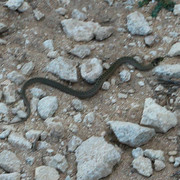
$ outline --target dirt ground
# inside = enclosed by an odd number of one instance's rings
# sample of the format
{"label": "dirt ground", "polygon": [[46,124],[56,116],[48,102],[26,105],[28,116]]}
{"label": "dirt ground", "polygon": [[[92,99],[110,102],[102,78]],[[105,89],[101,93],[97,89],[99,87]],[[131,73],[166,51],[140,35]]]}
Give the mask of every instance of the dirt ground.
{"label": "dirt ground", "polygon": [[[17,69],[18,64],[22,65],[29,61],[33,61],[35,65],[35,69],[31,75],[26,77],[26,79],[36,76],[49,77],[68,85],[68,83],[60,80],[50,74],[43,71],[44,67],[50,62],[46,52],[43,47],[43,42],[48,39],[53,39],[55,49],[61,55],[81,64],[82,60],[66,52],[77,44],[102,45],[92,51],[90,57],[96,57],[107,63],[112,63],[118,58],[124,56],[140,56],[142,59],[152,51],[157,51],[156,57],[166,55],[173,43],[178,42],[180,35],[180,17],[174,15],[164,9],[159,13],[158,17],[152,19],[153,34],[159,38],[159,42],[155,43],[152,47],[143,46],[145,45],[143,36],[131,36],[128,31],[124,32],[118,32],[117,29],[121,27],[127,30],[126,19],[127,15],[135,11],[139,11],[147,18],[149,17],[154,4],[151,3],[143,8],[138,8],[137,2],[133,5],[131,9],[126,8],[125,0],[115,1],[112,7],[102,0],[72,0],[66,7],[58,1],[48,0],[41,0],[37,1],[27,0],[31,7],[26,12],[20,13],[16,11],[12,11],[2,6],[2,0],[0,3],[0,21],[8,26],[9,31],[2,36],[1,38],[7,41],[6,45],[0,46],[0,71],[4,76],[0,79],[0,83],[4,82],[8,73]],[[107,91],[100,90],[98,94],[91,98],[86,100],[81,100],[85,107],[82,113],[82,118],[89,112],[95,111],[96,119],[92,126],[88,128],[82,124],[77,124],[79,129],[76,135],[85,140],[93,135],[100,136],[105,132],[109,132],[106,123],[106,117],[110,120],[118,120],[139,123],[141,119],[145,99],[148,97],[156,98],[157,102],[166,107],[175,111],[173,104],[169,104],[169,99],[175,99],[180,93],[178,89],[175,96],[170,96],[163,93],[163,99],[159,99],[159,95],[154,90],[158,84],[155,77],[152,72],[141,72],[143,78],[139,78],[135,75],[140,72],[136,70],[133,73],[130,81],[126,83],[121,83],[119,77],[119,72],[124,69],[130,69],[123,64],[108,81],[115,79],[116,83]],[[73,9],[77,9],[81,11],[84,7],[88,8],[86,13],[89,21],[99,22],[102,26],[113,26],[115,30],[114,34],[107,39],[99,42],[94,40],[87,43],[81,42],[76,42],[66,36],[61,27],[60,21],[66,18],[71,18],[71,13]],[[165,134],[158,133],[152,140],[141,148],[146,149],[163,150],[165,153],[166,163],[166,168],[159,172],[154,172],[152,176],[148,178],[150,180],[163,180],[174,179],[170,177],[178,169],[173,167],[169,162],[168,152],[174,150],[178,150],[178,142],[173,140],[178,138],[178,126],[169,131]],[[66,151],[66,145],[74,134],[68,128],[71,123],[73,123],[73,118],[72,114],[77,114],[71,106],[71,102],[75,98],[52,88],[40,85],[35,86],[41,88],[49,94],[57,97],[60,103],[58,110],[55,114],[62,118],[63,125],[67,130],[64,136],[60,143],[52,142],[51,138],[47,140],[51,145],[55,152],[62,152]],[[121,162],[114,168],[113,173],[103,180],[136,180],[134,179],[142,180],[147,179],[135,172],[131,166],[132,158],[131,154],[132,148],[119,143],[118,145],[123,151]],[[42,164],[42,157],[47,153],[42,151],[25,151],[12,147],[9,149],[16,153],[23,163],[23,169],[24,179],[33,179],[34,173],[34,169]],[[25,132],[31,129],[44,130],[45,126],[42,119],[36,114],[31,116],[25,123],[12,125],[17,132]],[[75,154],[71,153],[67,153],[66,155],[71,172],[70,175],[75,178],[76,172]],[[79,82],[70,85],[75,89],[83,89],[90,86],[82,80],[79,75]],[[169,35],[170,32],[177,32],[179,36],[173,38],[172,43],[163,43],[162,38]],[[46,17],[40,21],[35,20],[32,10],[36,8],[41,11]],[[179,63],[179,57],[167,58],[161,64],[174,64]],[[65,7],[68,11],[65,17],[57,14],[54,10],[60,7]],[[25,163],[25,158],[32,155],[36,159],[34,164],[30,166]],[[121,92],[129,94],[127,99],[119,99],[117,94]],[[137,84],[142,79],[146,84],[142,87]],[[143,61],[146,63],[155,58],[151,54],[149,60]],[[117,100],[114,104],[110,101],[113,97]],[[61,174],[61,180],[65,179],[66,174]],[[130,46],[127,44],[135,42],[136,46]],[[26,58],[20,61],[20,59],[24,53]],[[30,43],[25,46],[26,38]],[[65,146],[59,146],[63,140]],[[127,93],[132,89],[135,93]],[[68,112],[62,111],[66,108]],[[179,4],[178,0],[173,1]],[[8,140],[1,140],[2,143]],[[123,47],[128,45],[128,49]],[[33,117],[36,121],[31,121]],[[140,106],[135,107],[136,103]],[[137,45],[140,41],[140,46]],[[17,89],[22,87],[16,87]],[[4,171],[0,170],[0,173]]]}

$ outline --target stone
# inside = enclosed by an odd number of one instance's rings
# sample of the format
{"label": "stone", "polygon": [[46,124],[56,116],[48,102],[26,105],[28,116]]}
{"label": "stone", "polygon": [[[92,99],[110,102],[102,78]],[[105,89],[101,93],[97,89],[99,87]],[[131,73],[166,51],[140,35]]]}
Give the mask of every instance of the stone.
{"label": "stone", "polygon": [[0,45],[6,45],[7,43],[7,41],[2,39],[0,39]]}
{"label": "stone", "polygon": [[180,166],[180,157],[177,157],[175,158],[174,167],[176,167]]}
{"label": "stone", "polygon": [[9,129],[8,129],[4,130],[4,131],[0,133],[0,139],[4,139],[8,137],[11,132],[11,130]]}
{"label": "stone", "polygon": [[87,19],[86,13],[85,15],[82,11],[81,13],[78,9],[73,9],[72,14],[72,18],[75,19],[82,20],[83,21]]}
{"label": "stone", "polygon": [[180,54],[180,42],[176,42],[178,43],[173,44],[169,52],[168,51],[168,56],[172,57],[175,56],[179,56]]}
{"label": "stone", "polygon": [[8,28],[4,23],[0,23],[0,34],[1,34],[7,31],[8,29]]}
{"label": "stone", "polygon": [[113,145],[109,144],[105,141],[103,137],[98,137],[92,136],[81,144],[76,150],[75,153],[77,165],[77,180],[93,180],[97,179],[97,180],[107,176],[112,173],[113,166],[120,162],[121,155]]}
{"label": "stone", "polygon": [[144,151],[144,156],[145,156],[152,160],[153,161],[157,159],[158,160],[165,161],[164,152],[160,150],[147,149],[145,150]]}
{"label": "stone", "polygon": [[55,51],[51,50],[53,51],[49,51],[47,55],[48,58],[53,59],[54,59],[58,57],[58,53],[59,52]]}
{"label": "stone", "polygon": [[174,15],[180,15],[180,4],[176,4],[174,7],[174,12],[173,10]]}
{"label": "stone", "polygon": [[110,83],[107,81],[103,83],[102,88],[104,90],[109,90],[110,86]]}
{"label": "stone", "polygon": [[52,117],[58,108],[58,102],[57,97],[53,96],[47,96],[43,98],[38,102],[38,112],[42,119],[47,119],[48,117]]}
{"label": "stone", "polygon": [[166,167],[165,163],[163,161],[155,159],[157,160],[154,161],[155,171],[160,171]]}
{"label": "stone", "polygon": [[30,8],[30,6],[27,2],[23,2],[23,3],[18,9],[18,11],[22,13],[26,11]]}
{"label": "stone", "polygon": [[84,108],[81,100],[77,99],[73,99],[72,101],[72,105],[75,110],[78,111],[83,111]]}
{"label": "stone", "polygon": [[25,75],[29,75],[28,76],[33,72],[35,66],[33,62],[31,61],[29,62],[24,64],[21,69],[21,73]]}
{"label": "stone", "polygon": [[45,17],[45,15],[37,9],[34,9],[33,12],[34,16],[37,21],[39,21]]}
{"label": "stone", "polygon": [[28,131],[27,131],[25,135],[28,140],[32,142],[38,140],[39,139],[42,132],[42,130],[36,130],[32,129]]}
{"label": "stone", "polygon": [[150,47],[151,47],[155,44],[156,40],[157,37],[152,35],[148,36],[146,36],[144,40],[145,40],[145,44]]}
{"label": "stone", "polygon": [[169,111],[164,107],[161,106],[154,102],[156,101],[151,98],[146,98],[145,102],[144,107],[142,118],[140,124],[143,125],[145,125],[154,128],[156,131],[157,132],[165,133],[170,129],[176,126],[177,124],[177,118],[175,114],[170,111]]}
{"label": "stone", "polygon": [[26,164],[30,165],[31,167],[33,165],[35,161],[35,157],[30,156],[26,158]]}
{"label": "stone", "polygon": [[5,103],[1,103],[0,101],[0,114],[6,115],[6,113],[7,115],[9,110]]}
{"label": "stone", "polygon": [[152,33],[152,29],[150,27],[148,23],[145,19],[143,15],[144,14],[142,14],[139,12],[136,11],[132,13],[127,16],[127,27],[128,29],[132,35],[147,35],[151,33]]}
{"label": "stone", "polygon": [[142,145],[147,143],[154,135],[155,137],[155,131],[154,129],[140,126],[137,124],[128,122],[116,121],[108,121],[107,123],[113,131],[120,143],[122,143],[128,145],[132,147],[138,147]]}
{"label": "stone", "polygon": [[30,91],[33,96],[39,99],[40,98],[44,97],[45,95],[46,97],[46,92],[39,88],[34,87],[34,89],[33,87]]}
{"label": "stone", "polygon": [[6,104],[10,104],[15,102],[16,100],[15,87],[13,83],[12,83],[8,84],[8,85],[3,87],[3,96],[4,94]]}
{"label": "stone", "polygon": [[73,136],[68,143],[68,151],[70,152],[74,152],[78,146],[82,143],[82,139],[76,136]]}
{"label": "stone", "polygon": [[13,71],[7,74],[7,78],[13,82],[17,85],[20,85],[24,82],[25,78],[25,77],[16,71]]}
{"label": "stone", "polygon": [[21,176],[21,174],[17,172],[12,172],[14,173],[9,173],[5,174],[7,173],[3,174],[0,174],[0,180],[20,180]]}
{"label": "stone", "polygon": [[134,159],[140,156],[143,156],[143,149],[139,147],[137,147],[137,148],[132,150],[132,155]]}
{"label": "stone", "polygon": [[103,0],[108,3],[109,6],[112,6],[114,2],[114,0]]}
{"label": "stone", "polygon": [[45,48],[47,50],[54,51],[53,41],[54,40],[50,39],[43,42],[44,49]]}
{"label": "stone", "polygon": [[126,82],[130,81],[131,75],[131,73],[130,72],[126,70],[123,70],[119,73],[120,77],[120,78],[122,82]]}
{"label": "stone", "polygon": [[79,122],[83,122],[82,121],[81,113],[77,113],[79,114],[74,115],[73,120],[74,118],[74,122],[81,123]]}
{"label": "stone", "polygon": [[55,10],[58,14],[59,14],[63,16],[67,14],[68,10],[67,12],[67,9],[61,7]]}
{"label": "stone", "polygon": [[84,122],[86,126],[90,127],[94,121],[95,119],[95,113],[93,112],[91,112],[87,114],[84,118],[83,122]]}
{"label": "stone", "polygon": [[24,0],[8,0],[5,5],[6,6],[10,9],[15,11],[16,10],[23,4]]}

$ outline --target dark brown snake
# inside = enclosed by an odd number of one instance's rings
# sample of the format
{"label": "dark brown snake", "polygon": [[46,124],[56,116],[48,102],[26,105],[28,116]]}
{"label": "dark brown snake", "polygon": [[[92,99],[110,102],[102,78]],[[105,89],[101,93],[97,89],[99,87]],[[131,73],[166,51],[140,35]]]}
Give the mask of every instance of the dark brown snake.
{"label": "dark brown snake", "polygon": [[159,57],[155,59],[150,63],[146,65],[141,64],[138,62],[132,57],[121,57],[112,64],[109,69],[104,72],[96,81],[92,87],[88,90],[87,91],[83,91],[75,90],[64,85],[60,83],[53,80],[48,79],[40,77],[35,77],[28,80],[23,85],[20,93],[25,105],[27,108],[27,117],[23,119],[19,122],[22,122],[28,119],[31,113],[30,104],[26,96],[26,89],[31,85],[35,83],[39,83],[47,85],[57,89],[61,91],[71,95],[77,97],[81,99],[89,98],[95,95],[101,87],[104,81],[108,79],[114,72],[117,68],[123,64],[127,63],[134,66],[137,69],[141,71],[147,71],[152,69],[159,64],[159,62],[163,60],[164,59],[163,57]]}

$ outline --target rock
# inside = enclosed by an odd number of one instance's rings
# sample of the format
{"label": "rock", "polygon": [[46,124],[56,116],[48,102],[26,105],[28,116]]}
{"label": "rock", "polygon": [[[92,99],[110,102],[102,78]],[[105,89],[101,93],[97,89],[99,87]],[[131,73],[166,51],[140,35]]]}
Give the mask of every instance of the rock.
{"label": "rock", "polygon": [[174,15],[180,15],[180,4],[176,4],[174,7],[174,12],[173,10]]}
{"label": "rock", "polygon": [[23,4],[24,0],[8,0],[5,5],[6,6],[10,9],[12,10],[16,10]]}
{"label": "rock", "polygon": [[71,48],[70,53],[78,57],[83,59],[84,58],[88,56],[89,54],[90,56],[91,51],[89,47],[86,45],[76,45],[72,50]]}
{"label": "rock", "polygon": [[64,58],[61,56],[59,56],[59,57],[51,61],[46,67],[46,69],[47,71],[52,73],[60,77],[61,79],[66,80],[72,82],[77,82],[78,80],[77,75],[77,71],[76,67],[72,61],[68,59]]}
{"label": "rock", "polygon": [[175,158],[174,167],[176,167],[180,166],[180,157],[177,157]]}
{"label": "rock", "polygon": [[166,36],[165,35],[162,39],[163,42],[166,43],[170,44],[173,40],[173,38]]}
{"label": "rock", "polygon": [[150,159],[140,156],[138,157],[137,158],[133,160],[132,164],[134,169],[136,169],[138,172],[140,174],[147,177],[151,176],[153,172],[152,165]]}
{"label": "rock", "polygon": [[25,134],[27,139],[32,142],[37,141],[39,139],[42,132],[41,130],[36,130],[32,129],[28,131],[27,130],[26,134]]}
{"label": "rock", "polygon": [[144,107],[142,118],[140,124],[145,125],[146,125],[155,129],[157,133],[158,132],[165,133],[170,129],[176,126],[177,124],[177,118],[175,114],[170,111],[169,112],[166,108],[159,105],[154,102],[156,101],[151,98],[146,98],[145,102]]}
{"label": "rock", "polygon": [[23,119],[27,117],[27,113],[22,110],[18,110],[20,111],[17,111],[17,116],[21,119]]}
{"label": "rock", "polygon": [[144,82],[145,81],[138,81],[138,85],[141,87],[143,87],[145,85]]}
{"label": "rock", "polygon": [[26,158],[26,164],[30,165],[31,167],[34,163],[35,159],[35,157],[30,156]]}
{"label": "rock", "polygon": [[156,75],[163,77],[176,78],[180,78],[180,64],[172,64],[174,65],[167,64],[163,64],[165,65],[160,65],[154,68],[154,70],[153,70]]}
{"label": "rock", "polygon": [[26,11],[30,8],[30,6],[27,2],[23,2],[23,3],[18,9],[18,11],[22,13]]}
{"label": "rock", "polygon": [[16,100],[15,87],[13,83],[12,83],[8,84],[8,85],[3,87],[3,93],[5,100],[6,104],[10,104],[15,102]]}
{"label": "rock", "polygon": [[128,95],[123,93],[118,93],[118,98],[123,99],[127,99]]}
{"label": "rock", "polygon": [[72,18],[75,19],[82,20],[83,21],[87,19],[87,18],[86,14],[85,14],[81,12],[77,9],[73,9],[72,14]]}
{"label": "rock", "polygon": [[73,99],[72,101],[72,105],[75,110],[78,111],[83,111],[84,108],[81,100],[77,99]]}
{"label": "rock", "polygon": [[73,121],[79,123],[82,122],[81,113],[77,113],[79,114],[74,115],[73,119],[75,120]]}
{"label": "rock", "polygon": [[13,132],[9,135],[8,140],[8,142],[12,144],[13,146],[28,150],[29,149],[31,149],[32,145],[32,144],[21,135],[17,133]]}
{"label": "rock", "polygon": [[53,116],[58,107],[58,102],[57,97],[53,96],[47,96],[43,98],[38,102],[38,112],[42,119],[47,119],[45,118],[51,117]]}
{"label": "rock", "polygon": [[145,44],[150,47],[152,47],[156,41],[157,37],[158,36],[149,35],[151,36],[146,36],[144,40],[145,40]]}
{"label": "rock", "polygon": [[58,52],[56,51],[49,51],[49,53],[47,55],[48,58],[54,59],[58,57]]}
{"label": "rock", "polygon": [[4,131],[0,133],[0,139],[4,139],[8,137],[11,132],[11,130],[9,129],[8,129],[4,130]]}
{"label": "rock", "polygon": [[174,44],[173,45],[168,53],[168,56],[172,57],[175,56],[179,56],[180,54],[180,42],[178,42]]}
{"label": "rock", "polygon": [[132,13],[127,16],[127,27],[131,34],[134,35],[147,35],[151,33],[152,33],[152,29],[150,28],[148,23],[145,19],[143,15],[144,14],[142,14],[139,12],[136,11]]}
{"label": "rock", "polygon": [[37,150],[42,150],[46,149],[51,148],[51,144],[50,144],[45,141],[40,141],[37,146]]}
{"label": "rock", "polygon": [[133,123],[128,122],[116,121],[110,121],[106,124],[110,125],[110,127],[113,131],[120,143],[122,143],[128,145],[132,147],[137,147],[147,143],[155,134],[155,133],[154,129],[150,128],[143,127]]}
{"label": "rock", "polygon": [[7,150],[3,150],[0,154],[0,167],[6,171],[7,172],[13,173],[14,172],[20,172],[21,170],[21,162],[13,152]]}
{"label": "rock", "polygon": [[170,156],[176,156],[178,152],[179,151],[174,150],[176,151],[169,151],[168,154]]}
{"label": "rock", "polygon": [[3,23],[0,23],[0,34],[1,34],[7,31],[8,30],[7,26]]}
{"label": "rock", "polygon": [[102,88],[104,90],[109,90],[110,86],[110,83],[107,81],[103,83]]}
{"label": "rock", "polygon": [[163,161],[159,160],[156,159],[154,163],[155,169],[156,171],[160,171],[166,167],[166,166]]}
{"label": "rock", "polygon": [[80,137],[75,136],[74,135],[68,143],[68,151],[70,152],[74,152],[78,146],[82,143],[82,139],[78,138]]}
{"label": "rock", "polygon": [[137,147],[137,148],[132,150],[132,155],[134,159],[140,156],[143,156],[143,149],[139,147]]}
{"label": "rock", "polygon": [[68,10],[67,12],[67,9],[61,7],[55,10],[58,14],[59,14],[63,16],[67,14]]}
{"label": "rock", "polygon": [[170,156],[169,159],[169,160],[170,163],[174,163],[175,161],[175,157],[174,156]]}
{"label": "rock", "polygon": [[21,71],[22,74],[26,75],[30,75],[34,69],[35,66],[33,62],[32,61],[27,63],[26,63],[22,66]]}
{"label": "rock", "polygon": [[33,12],[35,19],[38,21],[44,18],[46,16],[37,9],[34,9]]}
{"label": "rock", "polygon": [[94,83],[98,77],[102,74],[103,70],[101,63],[101,61],[100,60],[96,58],[91,58],[93,59],[89,59],[79,67],[81,68],[80,70],[82,78],[86,80],[89,83]]}
{"label": "rock", "polygon": [[116,149],[113,145],[109,144],[105,141],[103,137],[98,137],[92,136],[81,144],[76,150],[75,153],[77,165],[77,180],[97,180],[101,178],[105,177],[112,173],[112,169],[115,164],[119,163],[121,156],[121,155]]}
{"label": "rock", "polygon": [[30,90],[30,91],[33,96],[39,99],[40,98],[44,97],[45,95],[46,97],[46,92],[41,89],[35,87]]}
{"label": "rock", "polygon": [[164,152],[160,150],[159,150],[148,149],[144,150],[144,156],[145,156],[152,160],[158,160],[165,161],[164,154]]}
{"label": "rock", "polygon": [[83,122],[84,122],[86,126],[91,127],[91,126],[95,119],[95,113],[93,112],[91,112],[87,114],[84,118]]}
{"label": "rock", "polygon": [[25,77],[16,71],[13,71],[7,74],[7,78],[13,82],[17,85],[19,85],[23,83],[25,79]]}
{"label": "rock", "polygon": [[55,156],[50,157],[48,156],[43,159],[43,160],[45,164],[46,165],[57,169],[58,170],[59,170],[64,173],[65,173],[68,167],[68,164],[66,159],[65,156],[64,156],[60,154],[56,154]]}
{"label": "rock", "polygon": [[53,41],[54,40],[50,39],[43,42],[44,49],[45,48],[47,50],[54,51]]}
{"label": "rock", "polygon": [[131,77],[131,73],[130,72],[126,70],[123,70],[119,73],[121,81],[124,82],[128,82],[129,81]]}
{"label": "rock", "polygon": [[60,176],[57,170],[54,168],[47,166],[40,166],[36,168],[35,171],[35,179],[38,180],[59,180]]}
{"label": "rock", "polygon": [[13,173],[1,174],[0,176],[0,180],[20,180],[21,175],[19,174],[21,173],[15,172]]}
{"label": "rock", "polygon": [[109,4],[109,6],[112,6],[114,2],[114,0],[103,0]]}
{"label": "rock", "polygon": [[0,45],[6,45],[7,43],[7,41],[2,39],[0,39]]}
{"label": "rock", "polygon": [[9,109],[8,108],[6,105],[6,104],[0,102],[0,115],[3,114],[5,115],[8,114]]}

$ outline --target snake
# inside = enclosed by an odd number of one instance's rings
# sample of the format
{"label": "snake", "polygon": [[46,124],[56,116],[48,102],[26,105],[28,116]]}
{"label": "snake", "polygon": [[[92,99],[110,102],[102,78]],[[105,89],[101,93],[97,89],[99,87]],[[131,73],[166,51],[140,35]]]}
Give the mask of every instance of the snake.
{"label": "snake", "polygon": [[42,77],[35,77],[28,80],[24,83],[21,89],[20,94],[27,109],[27,116],[20,121],[21,122],[25,121],[26,120],[30,117],[31,112],[30,103],[26,95],[26,91],[29,86],[36,83],[40,83],[57,89],[63,92],[71,95],[76,97],[80,99],[84,99],[89,98],[95,95],[102,86],[103,82],[107,80],[114,72],[115,70],[123,64],[127,63],[133,66],[140,71],[147,71],[152,69],[160,63],[164,58],[162,57],[155,58],[152,62],[146,65],[142,64],[137,61],[132,57],[126,57],[126,56],[118,59],[113,63],[112,64],[102,75],[97,78],[95,82],[90,89],[85,91],[75,90],[56,81]]}

